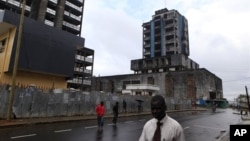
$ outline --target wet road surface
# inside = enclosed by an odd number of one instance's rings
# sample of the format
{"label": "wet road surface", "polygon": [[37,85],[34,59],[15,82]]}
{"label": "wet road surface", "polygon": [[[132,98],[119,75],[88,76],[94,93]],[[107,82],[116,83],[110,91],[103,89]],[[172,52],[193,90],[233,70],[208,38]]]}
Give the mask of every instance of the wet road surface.
{"label": "wet road surface", "polygon": [[[0,129],[0,141],[138,141],[140,135],[145,122],[151,118],[151,116],[141,116],[139,117],[134,117],[118,119],[118,123],[115,127],[111,122],[111,119],[105,119],[105,125],[103,131],[97,131],[96,120],[90,120],[86,121],[51,124],[33,125],[17,127],[14,128]],[[228,109],[219,109],[214,113],[211,111],[192,113],[188,112],[184,113],[174,113],[168,114],[180,122],[184,129],[186,141],[213,141],[224,133],[224,131],[228,130],[230,124],[237,124],[240,120],[240,115],[232,114],[234,110]]]}

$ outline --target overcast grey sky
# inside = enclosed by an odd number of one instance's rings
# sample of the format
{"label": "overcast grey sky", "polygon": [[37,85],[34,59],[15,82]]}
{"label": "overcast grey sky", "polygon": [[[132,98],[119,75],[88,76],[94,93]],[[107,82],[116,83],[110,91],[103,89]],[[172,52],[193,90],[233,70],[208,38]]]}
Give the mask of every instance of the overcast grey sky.
{"label": "overcast grey sky", "polygon": [[86,38],[85,46],[95,50],[94,71],[94,75],[99,76],[126,74],[134,73],[130,69],[130,61],[134,59],[138,59],[142,58],[142,23],[150,21],[154,11],[164,8],[178,10],[181,14],[187,18],[189,26],[189,32],[190,58],[199,64],[201,68],[205,68],[223,80],[223,92],[225,97],[231,100],[241,94],[246,94],[245,86],[250,87],[250,60],[249,62],[250,52],[250,4],[250,0],[85,0],[82,37]]}

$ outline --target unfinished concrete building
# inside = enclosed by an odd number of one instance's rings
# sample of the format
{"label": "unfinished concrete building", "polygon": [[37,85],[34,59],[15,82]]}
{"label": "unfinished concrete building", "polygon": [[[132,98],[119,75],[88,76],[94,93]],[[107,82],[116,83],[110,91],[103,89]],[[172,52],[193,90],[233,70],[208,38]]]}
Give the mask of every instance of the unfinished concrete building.
{"label": "unfinished concrete building", "polygon": [[176,10],[169,10],[165,8],[154,12],[156,13],[154,14],[151,21],[143,23],[143,36],[142,59],[131,60],[131,68],[134,72],[134,74],[130,74],[111,76],[95,77],[92,82],[92,91],[99,91],[122,94],[139,95],[151,95],[160,94],[164,95],[168,98],[172,98],[175,102],[188,100],[190,101],[200,99],[206,100],[223,98],[222,80],[214,74],[203,68],[199,68],[199,64],[198,64],[188,57],[190,54],[189,47],[188,24],[187,19]]}
{"label": "unfinished concrete building", "polygon": [[111,76],[93,77],[92,86],[93,91],[99,91],[113,93],[118,94],[141,95],[152,95],[161,94],[166,96],[166,97],[178,99],[189,99],[196,100],[201,98],[205,100],[212,99],[219,99],[223,98],[222,80],[212,73],[207,70],[203,68],[201,69],[194,70],[176,71],[156,73],[134,74],[130,74]]}
{"label": "unfinished concrete building", "polygon": [[169,10],[165,8],[154,12],[156,14],[152,16],[152,20],[148,22],[143,23],[142,28],[143,26],[143,42],[142,55],[143,53],[142,59],[131,60],[131,69],[136,73],[145,73],[158,72],[179,71],[184,70],[195,69],[199,68],[199,65],[188,57],[190,55],[189,46],[188,26],[188,22],[186,18],[179,13],[178,11],[174,10]]}
{"label": "unfinished concrete building", "polygon": [[[94,50],[85,47],[85,39],[81,37],[82,22],[84,6],[84,0],[26,0],[24,26],[23,28],[21,49],[19,70],[17,83],[24,85],[34,84],[39,87],[50,88],[72,88],[86,90],[90,91],[91,81],[91,77],[93,72]],[[0,40],[1,46],[0,59],[0,83],[10,83],[11,79],[11,74],[13,67],[16,45],[19,22],[22,6],[22,1],[18,0],[0,0],[0,8],[1,12],[0,23]],[[35,65],[40,63],[40,66]]]}
{"label": "unfinished concrete building", "polygon": [[[80,36],[81,32],[83,14],[84,6],[84,0],[26,0],[26,7],[25,16],[29,17],[37,21],[39,21],[45,24],[71,33],[75,35]],[[12,11],[20,14],[21,12],[22,3],[20,3],[20,0],[0,0],[0,9],[4,9]]]}

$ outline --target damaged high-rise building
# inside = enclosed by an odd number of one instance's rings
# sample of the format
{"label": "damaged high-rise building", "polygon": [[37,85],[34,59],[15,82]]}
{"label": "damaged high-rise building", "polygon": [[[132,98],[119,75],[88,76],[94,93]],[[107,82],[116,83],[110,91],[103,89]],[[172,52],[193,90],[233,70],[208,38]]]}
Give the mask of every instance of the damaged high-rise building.
{"label": "damaged high-rise building", "polygon": [[[90,91],[92,72],[93,74],[94,50],[85,47],[85,39],[81,37],[82,24],[84,5],[84,0],[26,0],[25,12],[24,13],[25,16],[23,24],[23,29],[20,49],[20,53],[16,83],[19,85],[27,86],[34,83],[37,87],[46,89],[63,88],[74,88]],[[24,0],[0,0],[0,41],[1,45],[0,58],[0,83],[10,84],[14,65],[15,51],[17,46],[18,30],[23,1]]]}
{"label": "damaged high-rise building", "polygon": [[184,70],[195,69],[199,68],[199,65],[188,57],[190,53],[189,48],[188,23],[186,18],[180,14],[175,10],[162,9],[155,12],[153,16],[151,21],[142,24],[143,30],[143,58],[141,59],[131,61],[131,69],[136,73],[145,73],[158,72],[179,71]]}
{"label": "damaged high-rise building", "polygon": [[188,20],[176,10],[169,10],[165,8],[156,11],[151,20],[142,24],[142,36],[143,34],[142,54],[143,54],[141,59],[131,60],[131,68],[134,72],[134,74],[130,74],[110,76],[95,77],[92,82],[92,90],[99,91],[122,94],[141,95],[150,95],[161,94],[173,99],[176,102],[184,100],[211,99],[223,99],[222,80],[214,74],[204,68],[199,68],[199,64],[189,58],[190,53],[188,29]]}

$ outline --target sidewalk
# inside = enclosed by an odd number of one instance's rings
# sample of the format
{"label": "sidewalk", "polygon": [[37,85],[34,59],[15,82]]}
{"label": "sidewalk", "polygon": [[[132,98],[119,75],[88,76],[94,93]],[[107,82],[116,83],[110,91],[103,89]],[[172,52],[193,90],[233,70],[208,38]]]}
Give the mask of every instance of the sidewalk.
{"label": "sidewalk", "polygon": [[[12,127],[26,125],[44,124],[49,123],[67,122],[74,121],[91,120],[96,119],[96,116],[94,115],[84,115],[82,116],[69,116],[55,117],[37,118],[33,118],[17,119],[13,119],[9,121],[8,120],[2,119],[0,121],[0,128],[8,127]],[[137,113],[139,112],[134,112],[132,113],[121,113],[120,112],[119,117],[121,117],[138,116],[149,115],[152,113],[150,112],[145,112]],[[167,111],[167,113],[179,112],[196,111],[201,111],[208,110],[205,108],[198,108],[196,109],[191,109],[179,110],[175,110]],[[105,118],[112,118],[113,116],[112,114],[109,114],[105,115]]]}

